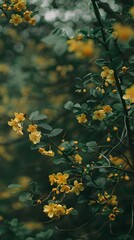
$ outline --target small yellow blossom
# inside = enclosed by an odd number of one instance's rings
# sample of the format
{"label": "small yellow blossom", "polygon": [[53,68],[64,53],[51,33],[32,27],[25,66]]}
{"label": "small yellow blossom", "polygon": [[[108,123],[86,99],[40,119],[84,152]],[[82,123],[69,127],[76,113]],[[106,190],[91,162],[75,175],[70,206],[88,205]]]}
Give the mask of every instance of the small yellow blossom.
{"label": "small yellow blossom", "polygon": [[122,72],[125,73],[127,72],[128,68],[129,67],[123,66],[122,68]]}
{"label": "small yellow blossom", "polygon": [[126,89],[125,94],[123,97],[123,99],[128,100],[132,103],[134,103],[134,83],[131,87]]}
{"label": "small yellow blossom", "polygon": [[30,11],[26,10],[23,14],[23,20],[24,22],[28,22],[32,19],[31,18],[32,11]]}
{"label": "small yellow blossom", "polygon": [[27,131],[31,133],[37,131],[37,125],[36,124],[32,125],[34,124],[30,124],[27,129]]}
{"label": "small yellow blossom", "polygon": [[70,187],[67,185],[61,185],[60,192],[62,192],[69,193],[70,191]]}
{"label": "small yellow blossom", "polygon": [[102,69],[104,71],[101,72],[101,76],[103,79],[107,77],[109,73],[109,69],[110,70],[107,66],[103,66]]}
{"label": "small yellow blossom", "polygon": [[104,110],[96,110],[94,113],[92,118],[94,119],[92,120],[97,120],[101,121],[106,118],[106,115]]}
{"label": "small yellow blossom", "polygon": [[112,112],[112,108],[108,105],[106,105],[102,107],[105,113],[109,113]]}
{"label": "small yellow blossom", "polygon": [[29,135],[29,138],[32,143],[33,141],[33,144],[36,144],[40,142],[41,136],[41,132],[39,131],[33,131],[35,132],[31,132]]}
{"label": "small yellow blossom", "polygon": [[46,151],[44,148],[39,148],[39,152],[43,155],[50,156],[50,157],[54,157],[55,153],[51,150]]}
{"label": "small yellow blossom", "polygon": [[105,81],[105,86],[107,84],[111,84],[115,83],[115,81],[114,70],[110,69],[106,66],[103,66],[102,69],[104,71],[101,72],[101,76],[104,80],[105,78],[106,83]]}
{"label": "small yellow blossom", "polygon": [[29,24],[34,25],[36,24],[36,19],[35,18],[31,18],[29,22]]}
{"label": "small yellow blossom", "polygon": [[13,119],[17,122],[21,122],[25,120],[24,114],[23,113],[19,113],[15,112],[14,115],[15,115],[15,119]]}
{"label": "small yellow blossom", "polygon": [[52,184],[56,183],[57,179],[55,174],[51,174],[53,175],[49,175],[49,179],[50,185],[54,185]]}
{"label": "small yellow blossom", "polygon": [[76,179],[74,182],[74,186],[73,186],[71,191],[74,192],[77,196],[81,193],[79,192],[84,190],[84,188],[83,183],[78,183],[78,182]]}
{"label": "small yellow blossom", "polygon": [[56,176],[57,180],[56,181],[58,185],[65,184],[67,184],[67,180],[69,176],[70,175],[66,173],[64,174],[63,174],[59,172],[59,174],[58,172]]}
{"label": "small yellow blossom", "polygon": [[26,2],[22,0],[19,1],[19,2],[14,5],[14,10],[17,10],[15,11],[21,12],[21,11],[26,9]]}
{"label": "small yellow blossom", "polygon": [[95,52],[95,48],[94,43],[92,39],[90,39],[87,41],[82,41],[82,40],[78,38],[76,39],[71,39],[67,41],[68,45],[68,49],[70,52],[74,52],[76,56],[76,57],[80,58],[91,57],[93,56]]}
{"label": "small yellow blossom", "polygon": [[16,122],[16,120],[15,119],[11,119],[11,121],[8,121],[8,125],[12,127],[14,131],[16,131],[18,134],[23,135],[22,128],[23,130],[21,123],[20,122]]}
{"label": "small yellow blossom", "polygon": [[66,173],[64,174],[63,174],[59,172],[56,174],[49,175],[49,180],[51,185],[54,185],[52,184],[57,183],[59,185],[66,185],[67,184],[67,180],[69,176],[70,175]]}
{"label": "small yellow blossom", "polygon": [[77,153],[74,157],[74,158],[76,162],[77,163],[81,164],[82,162],[82,157],[78,154]]}
{"label": "small yellow blossom", "polygon": [[11,16],[10,23],[15,24],[13,25],[18,26],[18,24],[22,23],[22,19],[20,15],[16,14],[12,14]]}
{"label": "small yellow blossom", "polygon": [[84,114],[82,114],[78,116],[77,119],[79,123],[86,123],[88,121],[86,115]]}
{"label": "small yellow blossom", "polygon": [[117,196],[116,195],[112,195],[108,201],[106,202],[109,204],[113,206],[116,206],[118,202],[117,200]]}
{"label": "small yellow blossom", "polygon": [[124,25],[120,23],[115,23],[113,26],[114,31],[113,34],[114,37],[119,39],[120,41],[125,42],[129,40],[133,37],[134,37],[134,30],[131,26],[127,25]]}

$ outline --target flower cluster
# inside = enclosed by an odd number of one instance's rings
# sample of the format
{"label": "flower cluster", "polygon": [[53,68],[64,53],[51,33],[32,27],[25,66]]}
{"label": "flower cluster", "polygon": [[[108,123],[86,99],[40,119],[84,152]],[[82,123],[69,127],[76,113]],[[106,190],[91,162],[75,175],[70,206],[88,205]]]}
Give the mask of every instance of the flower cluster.
{"label": "flower cluster", "polygon": [[109,219],[110,221],[114,221],[115,220],[117,215],[120,213],[120,209],[116,207],[115,206],[112,210],[112,213],[109,214]]}
{"label": "flower cluster", "polygon": [[54,185],[52,184],[57,183],[58,186],[63,184],[67,184],[67,179],[69,178],[69,174],[65,173],[66,174],[63,174],[59,172],[60,173],[49,175],[49,180],[51,185]]}
{"label": "flower cluster", "polygon": [[67,215],[74,209],[72,208],[67,209],[65,205],[63,205],[56,203],[49,203],[49,204],[44,206],[43,211],[44,212],[48,215],[49,218],[58,218],[64,215]]}
{"label": "flower cluster", "polygon": [[76,57],[81,58],[89,57],[93,57],[93,56],[95,53],[95,48],[93,40],[90,39],[86,41],[83,41],[82,38],[76,37],[78,38],[75,38],[68,40],[68,51],[70,52],[74,52],[76,56]]}
{"label": "flower cluster", "polygon": [[65,173],[66,174],[63,174],[59,172],[60,173],[49,175],[49,181],[51,185],[57,184],[57,188],[54,188],[51,190],[57,194],[65,192],[66,193],[76,193],[74,194],[79,195],[81,191],[85,190],[84,189],[83,183],[80,182],[80,184],[76,179],[73,183],[73,185],[68,185],[67,182],[68,177],[69,179],[69,174]]}
{"label": "flower cluster", "polygon": [[17,134],[23,135],[22,129],[23,131],[23,127],[22,123],[24,122],[25,118],[24,114],[23,113],[19,113],[15,112],[14,114],[15,118],[10,120],[9,122],[8,120],[8,125],[12,127],[14,131],[16,131]]}
{"label": "flower cluster", "polygon": [[28,132],[30,133],[29,136],[30,141],[34,143],[32,144],[36,144],[40,142],[41,136],[41,132],[37,130],[37,125],[33,124],[35,125],[30,124],[27,129]]}
{"label": "flower cluster", "polygon": [[15,25],[16,26],[17,26],[23,22],[26,22],[32,25],[35,25],[36,21],[34,17],[33,16],[33,12],[28,10],[27,8],[27,4],[26,0],[9,0],[11,1],[4,0],[5,3],[3,3],[2,8],[3,12],[2,17],[6,16],[5,12],[6,13],[7,11],[9,16],[10,14],[10,23]]}
{"label": "flower cluster", "polygon": [[105,119],[106,118],[106,114],[111,113],[112,112],[112,108],[108,105],[104,105],[102,108],[102,109],[94,111],[93,115],[92,119],[93,117],[93,120],[97,120],[101,121]]}
{"label": "flower cluster", "polygon": [[98,199],[97,202],[101,204],[105,204],[106,203],[113,206],[116,206],[118,202],[117,201],[117,196],[116,195],[112,195],[108,194],[106,191],[102,194],[99,193],[98,195]]}

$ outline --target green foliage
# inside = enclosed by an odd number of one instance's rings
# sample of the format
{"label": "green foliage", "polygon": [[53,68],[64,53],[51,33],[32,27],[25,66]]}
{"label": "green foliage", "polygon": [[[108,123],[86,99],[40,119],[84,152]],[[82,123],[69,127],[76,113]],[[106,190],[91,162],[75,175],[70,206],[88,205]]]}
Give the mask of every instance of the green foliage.
{"label": "green foliage", "polygon": [[[134,35],[133,23],[134,19],[134,1],[101,1],[95,0],[87,1],[44,1],[29,3],[21,2],[22,6],[16,1],[5,1],[0,4],[1,17],[0,66],[0,80],[1,84],[0,97],[1,102],[0,137],[1,180],[0,201],[0,239],[5,240],[25,240],[58,239],[73,240],[92,239],[100,240],[105,239],[132,240],[134,232],[133,224],[134,206],[133,200],[134,192],[134,101],[133,67],[134,59],[133,53]],[[36,25],[31,26],[30,21],[33,16],[37,19]],[[13,131],[7,128],[7,123],[18,135],[13,134]],[[17,18],[16,23],[12,14],[18,14]]]}

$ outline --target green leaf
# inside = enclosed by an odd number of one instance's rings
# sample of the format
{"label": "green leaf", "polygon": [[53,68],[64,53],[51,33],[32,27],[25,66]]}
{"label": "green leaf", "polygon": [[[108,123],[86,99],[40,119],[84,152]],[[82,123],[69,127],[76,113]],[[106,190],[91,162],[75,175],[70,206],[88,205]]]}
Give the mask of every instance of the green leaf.
{"label": "green leaf", "polygon": [[47,115],[43,114],[40,114],[36,116],[31,120],[38,121],[42,120],[47,119]]}
{"label": "green leaf", "polygon": [[31,150],[34,150],[45,147],[47,144],[48,143],[41,142],[39,143],[35,144],[37,145],[32,145],[31,148]]}
{"label": "green leaf", "polygon": [[64,158],[60,158],[58,159],[54,159],[53,162],[56,166],[57,165],[61,163],[65,163],[65,159]]}
{"label": "green leaf", "polygon": [[17,227],[19,223],[18,224],[18,219],[14,218],[16,219],[12,219],[10,223],[10,226],[13,227]]}
{"label": "green leaf", "polygon": [[27,201],[31,200],[31,193],[27,192],[22,193],[19,197],[19,201],[23,202],[27,202]]}
{"label": "green leaf", "polygon": [[97,60],[96,61],[96,65],[100,66],[101,67],[105,65],[106,64],[104,60],[105,59],[99,59]]}
{"label": "green leaf", "polygon": [[91,153],[95,152],[94,151],[94,149],[97,145],[96,141],[92,141],[87,143],[86,144],[87,148],[88,146],[88,151]]}
{"label": "green leaf", "polygon": [[15,188],[20,189],[23,187],[19,184],[11,184],[7,187],[11,189],[17,189]]}
{"label": "green leaf", "polygon": [[28,238],[25,239],[27,240],[35,240],[35,238],[28,237]]}
{"label": "green leaf", "polygon": [[51,238],[53,234],[53,230],[51,229],[49,229],[45,232],[41,232],[37,234],[36,235],[37,239],[43,239],[44,240],[45,239],[46,240]]}
{"label": "green leaf", "polygon": [[3,226],[1,226],[0,229],[0,236],[4,234],[5,233],[7,229]]}
{"label": "green leaf", "polygon": [[99,177],[98,179],[94,181],[100,188],[103,188],[104,187],[106,183],[106,179],[102,177]]}
{"label": "green leaf", "polygon": [[51,126],[47,124],[42,122],[43,123],[38,123],[38,126],[41,127],[46,130],[51,131],[52,129],[52,127]]}
{"label": "green leaf", "polygon": [[72,101],[67,101],[69,102],[65,103],[64,108],[68,110],[72,110],[72,109],[74,105]]}
{"label": "green leaf", "polygon": [[86,203],[90,200],[86,197],[88,196],[82,196],[82,195],[78,197],[77,203],[81,204]]}
{"label": "green leaf", "polygon": [[52,132],[47,136],[51,137],[55,137],[60,134],[63,130],[64,129],[59,128],[52,130]]}
{"label": "green leaf", "polygon": [[40,111],[36,111],[31,113],[29,118],[30,120],[34,120],[34,118],[38,116],[39,112]]}
{"label": "green leaf", "polygon": [[47,118],[47,115],[43,114],[39,114],[39,111],[34,111],[36,112],[32,112],[30,115],[29,119],[32,121],[34,120],[35,121],[43,120]]}

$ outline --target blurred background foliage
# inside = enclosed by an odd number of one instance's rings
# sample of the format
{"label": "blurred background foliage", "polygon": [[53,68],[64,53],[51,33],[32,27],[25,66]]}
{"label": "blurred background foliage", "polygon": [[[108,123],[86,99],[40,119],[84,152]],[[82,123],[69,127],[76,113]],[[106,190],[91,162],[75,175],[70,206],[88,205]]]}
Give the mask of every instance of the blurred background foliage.
{"label": "blurred background foliage", "polygon": [[[88,32],[91,28],[97,27],[97,25],[90,0],[83,1],[79,0],[30,0],[29,5],[32,10],[36,11],[37,24],[34,26],[23,25],[16,27],[9,24],[7,19],[0,18],[0,116],[0,164],[1,168],[0,189],[0,222],[4,219],[8,219],[7,225],[12,229],[19,228],[18,237],[15,238],[12,231],[7,233],[2,240],[22,239],[33,240],[29,236],[33,236],[36,231],[36,239],[64,239],[68,240],[75,239],[89,239],[89,236],[85,234],[88,230],[88,225],[82,228],[79,228],[74,231],[68,231],[79,226],[84,222],[88,214],[85,209],[79,207],[80,213],[84,213],[77,216],[70,216],[71,220],[65,219],[65,223],[56,223],[61,228],[67,226],[67,231],[58,231],[52,224],[45,223],[48,219],[43,215],[41,207],[31,207],[27,204],[18,200],[18,191],[13,191],[7,187],[10,184],[17,183],[22,185],[25,189],[32,181],[37,182],[42,192],[47,195],[49,191],[48,174],[60,168],[52,163],[51,159],[41,156],[38,152],[30,150],[30,143],[23,137],[16,136],[7,124],[8,120],[12,117],[14,112],[19,112],[28,113],[37,110],[48,115],[48,121],[53,127],[62,127],[65,132],[65,136],[61,136],[67,140],[73,139],[77,141],[77,137],[86,138],[87,136],[86,129],[81,128],[77,121],[70,112],[64,109],[64,104],[70,100],[83,103],[88,96],[86,92],[82,92],[76,91],[76,77],[81,78],[90,72],[99,72],[94,63],[97,57],[96,55],[93,60],[87,56],[80,59],[68,51],[66,40],[58,38],[59,32],[68,39],[79,34],[81,29]],[[116,1],[111,0],[102,2],[101,14],[103,19],[109,19],[109,16],[118,19],[120,10],[125,1]],[[95,222],[90,224],[90,228],[96,231],[102,220],[99,217]],[[20,222],[24,222],[26,236],[24,238],[24,230],[14,218],[18,218]],[[104,233],[97,238],[105,240],[106,233],[110,230],[104,229]],[[116,14],[110,15],[109,9],[113,9]],[[61,144],[61,139],[57,139],[57,144]],[[44,235],[39,231],[48,231]],[[54,37],[47,36],[54,33]],[[129,8],[132,2],[127,4]],[[52,225],[52,229],[46,230],[51,227]],[[95,239],[93,235],[91,239]]]}

